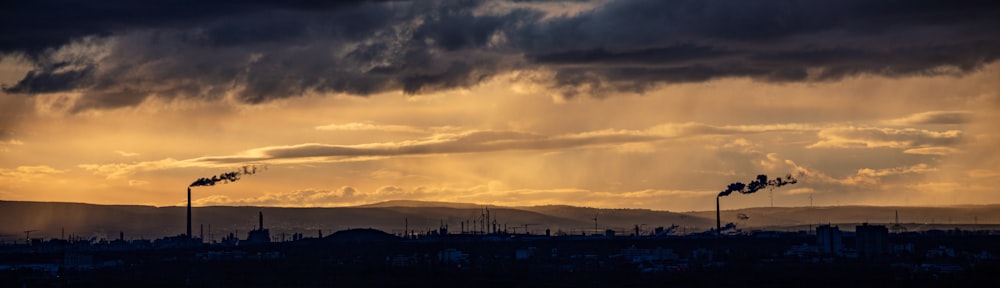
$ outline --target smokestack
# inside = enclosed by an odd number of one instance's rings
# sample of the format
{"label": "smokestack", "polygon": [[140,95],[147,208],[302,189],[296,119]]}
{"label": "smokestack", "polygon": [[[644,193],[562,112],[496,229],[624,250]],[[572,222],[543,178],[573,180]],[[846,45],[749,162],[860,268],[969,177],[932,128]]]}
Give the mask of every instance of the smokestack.
{"label": "smokestack", "polygon": [[263,215],[261,210],[259,213],[259,230],[263,231],[264,230],[263,221]]}
{"label": "smokestack", "polygon": [[[246,165],[232,171],[213,176],[209,178],[199,178],[190,184],[187,189],[187,201],[188,199],[187,208],[187,224],[186,235],[188,239],[193,239],[192,234],[191,199],[191,187],[202,186],[213,186],[220,182],[224,184],[225,183],[234,182],[240,179],[244,175],[252,175],[257,173],[257,165]],[[262,169],[266,170],[268,166],[261,166]]]}
{"label": "smokestack", "polygon": [[784,179],[780,178],[772,179],[768,179],[768,175],[761,174],[756,177],[756,179],[746,184],[739,182],[732,183],[727,186],[726,190],[720,192],[717,196],[717,210],[717,235],[721,235],[721,222],[719,202],[719,198],[729,195],[734,192],[738,192],[742,194],[747,194],[754,193],[762,189],[767,188],[773,189],[779,187],[791,184],[796,184],[797,180],[789,173]]}
{"label": "smokestack", "polygon": [[717,228],[716,232],[717,236],[721,236],[721,226],[720,207],[719,203],[720,201],[720,197],[717,197],[716,200],[716,208],[717,224]]}
{"label": "smokestack", "polygon": [[189,239],[192,237],[192,224],[191,203],[191,189],[189,186],[187,189],[187,225],[186,234]]}

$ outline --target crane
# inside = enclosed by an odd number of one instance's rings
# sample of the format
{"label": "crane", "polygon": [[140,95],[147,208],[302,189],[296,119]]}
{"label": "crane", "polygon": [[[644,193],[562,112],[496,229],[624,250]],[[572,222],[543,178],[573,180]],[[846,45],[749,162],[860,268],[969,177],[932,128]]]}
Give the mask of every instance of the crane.
{"label": "crane", "polygon": [[26,243],[29,244],[30,244],[30,233],[39,231],[37,230],[27,230],[22,232],[24,232],[25,233],[26,237]]}
{"label": "crane", "polygon": [[534,226],[539,224],[523,224],[524,228],[525,235],[530,235],[528,228],[530,226]]}

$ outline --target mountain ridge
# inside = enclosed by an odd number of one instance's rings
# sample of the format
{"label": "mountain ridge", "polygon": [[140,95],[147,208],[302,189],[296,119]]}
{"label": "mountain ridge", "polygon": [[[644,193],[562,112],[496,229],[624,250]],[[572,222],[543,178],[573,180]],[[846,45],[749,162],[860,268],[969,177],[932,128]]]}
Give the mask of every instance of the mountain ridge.
{"label": "mountain ridge", "polygon": [[[192,206],[195,208],[224,207],[282,208],[348,208],[409,207],[447,207],[458,206],[464,208],[502,207],[513,208],[556,207],[568,207],[586,209],[617,210],[638,210],[681,213],[714,212],[714,210],[687,210],[683,212],[645,208],[611,207],[613,208],[603,207],[575,206],[566,204],[552,204],[521,206],[511,206],[465,202],[432,201],[420,200],[407,200],[399,199],[347,206],[266,206],[244,205],[220,205]],[[821,206],[789,206],[767,207],[752,207],[721,210],[765,209],[810,208],[853,207],[906,209],[913,208],[991,208],[1000,209],[1000,202],[990,204],[960,204],[936,206],[916,206],[894,205],[886,206],[853,204],[847,205]],[[109,204],[78,202],[44,201],[0,200],[0,203],[8,202],[13,203],[76,204],[102,206],[147,207],[156,208],[185,207],[184,205],[170,205],[164,206],[137,204]]]}
{"label": "mountain ridge", "polygon": [[[302,233],[308,236],[354,228],[374,228],[398,235],[405,226],[419,233],[446,227],[453,233],[494,229],[494,220],[499,230],[522,233],[527,229],[533,233],[543,233],[548,228],[552,233],[581,234],[603,233],[604,228],[631,234],[637,225],[643,230],[676,225],[688,233],[709,230],[715,227],[715,211],[676,212],[645,209],[616,209],[554,205],[524,206],[514,207],[465,203],[403,200],[397,200],[345,207],[294,207],[216,206],[193,207],[193,235],[218,240],[232,232],[242,238],[246,231],[256,229],[258,211],[264,214],[266,227],[276,236]],[[184,206],[111,205],[65,202],[0,201],[0,241],[7,242],[24,239],[25,231],[33,230],[31,237],[55,238],[69,235],[113,239],[123,232],[130,239],[154,239],[183,233],[187,215]],[[898,211],[900,222],[916,229],[950,229],[948,225],[1000,224],[1000,204],[955,207],[868,206],[760,207],[720,211],[723,225],[731,222],[744,230],[767,229],[807,229],[812,226],[826,223],[848,225],[845,229],[850,230],[852,223],[894,223]],[[485,223],[485,207],[489,207],[490,223]]]}

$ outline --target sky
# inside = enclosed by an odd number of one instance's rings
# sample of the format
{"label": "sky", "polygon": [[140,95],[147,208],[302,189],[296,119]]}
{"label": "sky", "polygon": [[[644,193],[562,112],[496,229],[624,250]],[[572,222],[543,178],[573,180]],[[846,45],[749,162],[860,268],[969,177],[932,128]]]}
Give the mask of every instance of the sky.
{"label": "sky", "polygon": [[560,204],[593,207],[693,211],[713,209],[715,196],[733,182],[749,182],[759,174],[796,177],[798,184],[721,198],[723,208],[854,205],[939,206],[1000,203],[1000,115],[1000,1],[717,1],[242,1],[73,1],[41,0],[0,3],[0,200],[79,202],[102,204],[182,205],[191,182],[255,164],[262,171],[228,184],[193,187],[194,205],[339,207],[393,200],[427,200],[516,206]]}

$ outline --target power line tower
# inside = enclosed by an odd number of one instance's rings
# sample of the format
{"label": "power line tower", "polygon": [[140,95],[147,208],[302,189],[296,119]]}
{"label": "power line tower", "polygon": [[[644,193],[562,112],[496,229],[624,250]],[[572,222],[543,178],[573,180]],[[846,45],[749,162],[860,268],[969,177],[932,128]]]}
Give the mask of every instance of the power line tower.
{"label": "power line tower", "polygon": [[600,234],[600,230],[598,224],[598,217],[599,213],[595,213],[595,215],[593,219],[592,220],[594,221],[595,233]]}

